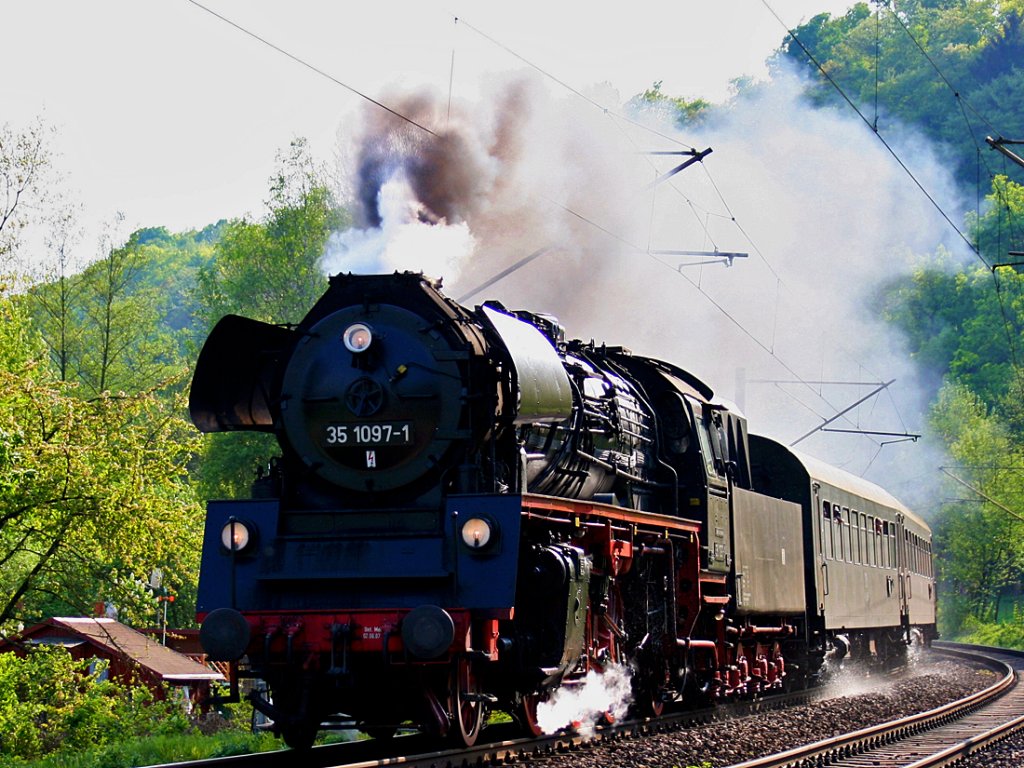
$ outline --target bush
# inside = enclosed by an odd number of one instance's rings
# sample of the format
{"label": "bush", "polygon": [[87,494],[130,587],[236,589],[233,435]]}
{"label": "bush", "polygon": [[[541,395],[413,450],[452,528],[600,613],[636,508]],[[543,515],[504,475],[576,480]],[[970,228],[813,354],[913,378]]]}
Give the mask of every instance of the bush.
{"label": "bush", "polygon": [[984,623],[972,618],[966,620],[963,627],[963,633],[957,639],[963,642],[1006,648],[1024,649],[1024,612],[1019,608],[1015,608],[1013,619],[997,623]]}
{"label": "bush", "polygon": [[173,700],[155,701],[150,690],[142,686],[125,686],[105,679],[105,664],[74,660],[63,648],[41,646],[33,649],[23,659],[11,654],[0,654],[0,758],[26,760],[57,752],[71,753],[95,746],[127,741],[150,735],[187,732],[191,727],[187,715]]}

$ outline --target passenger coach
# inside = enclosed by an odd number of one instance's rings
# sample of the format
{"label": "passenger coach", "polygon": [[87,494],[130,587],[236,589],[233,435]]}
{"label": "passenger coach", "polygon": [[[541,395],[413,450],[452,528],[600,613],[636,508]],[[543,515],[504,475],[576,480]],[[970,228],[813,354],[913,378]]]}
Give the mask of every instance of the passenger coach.
{"label": "passenger coach", "polygon": [[930,530],[924,521],[881,487],[767,438],[751,434],[751,452],[755,459],[755,485],[765,491],[799,504],[803,510],[803,539],[805,553],[805,585],[810,635],[824,637],[833,657],[877,655],[880,660],[902,658],[909,642],[929,643],[935,636],[935,583]]}

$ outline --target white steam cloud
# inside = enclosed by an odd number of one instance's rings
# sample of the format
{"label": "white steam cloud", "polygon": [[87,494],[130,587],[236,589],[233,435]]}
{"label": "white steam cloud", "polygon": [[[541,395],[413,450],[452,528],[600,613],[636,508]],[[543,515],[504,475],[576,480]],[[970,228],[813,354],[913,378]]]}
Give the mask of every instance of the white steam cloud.
{"label": "white steam cloud", "polygon": [[538,724],[545,733],[553,734],[564,728],[572,728],[585,737],[593,734],[595,726],[602,720],[616,721],[624,717],[627,712],[631,696],[631,688],[629,668],[619,665],[609,665],[603,674],[591,669],[581,684],[557,689],[549,700],[538,704],[537,709]]}
{"label": "white steam cloud", "polygon": [[462,265],[474,252],[476,241],[465,222],[450,225],[443,218],[435,221],[425,220],[426,210],[417,200],[403,172],[398,171],[382,184],[378,196],[381,225],[373,228],[354,228],[331,235],[321,266],[329,274],[344,271],[363,273],[402,271],[422,271],[431,275],[443,275],[457,280]]}
{"label": "white steam cloud", "polygon": [[[923,412],[935,381],[924,380],[874,307],[874,293],[940,247],[966,255],[958,237],[863,122],[845,111],[811,109],[800,97],[801,81],[779,72],[772,83],[730,105],[715,122],[683,136],[651,115],[653,131],[607,113],[572,95],[558,100],[530,79],[495,85],[493,102],[446,112],[446,99],[412,96],[402,110],[424,125],[448,127],[433,138],[389,116],[369,112],[352,163],[353,192],[367,226],[334,237],[324,263],[327,272],[413,269],[444,278],[449,296],[472,295],[467,304],[496,298],[507,306],[555,314],[566,325],[568,336],[603,341],[674,362],[701,377],[721,396],[741,403],[752,430],[789,443],[871,391],[867,382],[897,381],[831,426],[838,429],[902,433],[923,431]],[[797,447],[883,485],[915,507],[915,492],[936,484],[940,459],[918,443],[892,443],[896,436],[817,433]],[[880,129],[931,195],[955,218],[960,208],[953,182],[921,137],[899,133],[881,116]],[[714,153],[662,184],[651,183],[685,158],[648,153],[711,147]],[[730,268],[664,252],[682,250],[744,252]],[[474,289],[542,247],[546,253],[478,294]],[[601,104],[622,103],[617,94],[592,93]],[[420,244],[424,234],[439,237],[435,245]]]}

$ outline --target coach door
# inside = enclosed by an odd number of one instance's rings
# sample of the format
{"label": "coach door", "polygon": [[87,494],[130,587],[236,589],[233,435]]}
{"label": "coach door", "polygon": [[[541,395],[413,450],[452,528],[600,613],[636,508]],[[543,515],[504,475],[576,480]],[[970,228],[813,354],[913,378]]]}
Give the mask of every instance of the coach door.
{"label": "coach door", "polygon": [[909,616],[909,601],[912,597],[912,590],[911,577],[908,565],[907,539],[908,533],[905,524],[905,516],[901,513],[896,514],[896,551],[898,574],[900,609],[901,616]]}
{"label": "coach door", "polygon": [[812,485],[813,495],[813,507],[812,518],[813,522],[814,550],[817,572],[814,577],[815,591],[815,608],[814,613],[819,614],[824,611],[825,596],[829,594],[829,578],[827,554],[831,549],[832,537],[831,502],[821,500],[819,493],[820,485],[815,481]]}

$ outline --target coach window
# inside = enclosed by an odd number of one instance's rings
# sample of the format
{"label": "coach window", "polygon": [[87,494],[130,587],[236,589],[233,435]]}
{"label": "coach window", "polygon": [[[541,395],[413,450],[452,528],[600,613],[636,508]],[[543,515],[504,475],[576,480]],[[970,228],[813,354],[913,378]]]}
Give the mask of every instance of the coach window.
{"label": "coach window", "polygon": [[845,526],[845,533],[844,537],[845,549],[845,559],[848,563],[853,561],[852,535],[853,527],[853,520],[851,512],[847,507],[843,507],[843,522]]}
{"label": "coach window", "polygon": [[830,527],[831,515],[831,505],[829,501],[822,501],[822,517],[819,528],[820,540],[820,552],[823,557],[827,557],[826,545],[826,541],[828,537],[826,531],[826,526]]}
{"label": "coach window", "polygon": [[889,521],[883,521],[882,533],[880,541],[880,546],[882,550],[883,560],[883,567],[887,568],[891,568],[893,565],[889,555],[889,546],[888,542],[889,538]]}
{"label": "coach window", "polygon": [[827,521],[823,525],[824,529],[826,556],[827,559],[834,559],[835,555],[835,548],[833,519],[835,512],[835,508],[826,502],[828,513]]}
{"label": "coach window", "polygon": [[855,513],[851,510],[844,508],[844,517],[846,528],[846,536],[845,536],[847,548],[846,557],[847,561],[852,563],[854,560],[854,541],[855,519]]}
{"label": "coach window", "polygon": [[885,549],[882,545],[883,533],[885,522],[880,519],[876,519],[876,533],[875,537],[876,553],[878,561],[878,567],[882,568],[886,568],[885,555]]}
{"label": "coach window", "polygon": [[866,564],[872,566],[876,566],[875,550],[874,545],[874,517],[868,514],[866,517],[865,530],[866,560]]}
{"label": "coach window", "polygon": [[891,524],[890,529],[889,542],[890,568],[898,568],[897,555],[897,551],[896,549],[897,545],[896,528],[895,524]]}
{"label": "coach window", "polygon": [[851,553],[853,562],[859,564],[861,563],[861,515],[856,510],[851,510],[851,537],[853,541],[853,545]]}
{"label": "coach window", "polygon": [[881,552],[881,567],[885,568],[889,568],[888,535],[888,521],[883,520],[882,523],[879,539],[879,543]]}
{"label": "coach window", "polygon": [[841,562],[846,559],[846,547],[843,546],[843,527],[844,511],[837,507],[833,507],[833,531],[836,537],[836,559]]}

